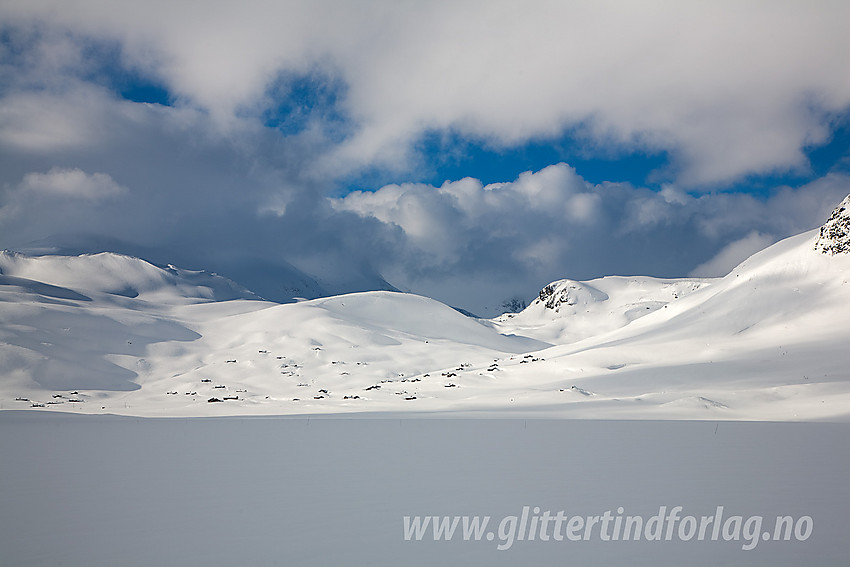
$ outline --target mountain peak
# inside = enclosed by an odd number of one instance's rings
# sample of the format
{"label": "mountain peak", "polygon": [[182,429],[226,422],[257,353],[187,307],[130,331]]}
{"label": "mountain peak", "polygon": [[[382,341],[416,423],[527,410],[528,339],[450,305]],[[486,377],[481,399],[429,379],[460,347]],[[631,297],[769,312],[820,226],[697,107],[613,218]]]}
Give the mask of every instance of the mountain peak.
{"label": "mountain peak", "polygon": [[850,195],[848,195],[834,211],[826,222],[820,229],[820,233],[817,241],[815,245],[815,249],[823,253],[832,255],[842,253],[850,253]]}
{"label": "mountain peak", "polygon": [[561,305],[573,306],[579,304],[586,304],[608,300],[608,295],[601,291],[584,283],[567,279],[551,282],[540,291],[537,300],[533,303],[543,303],[547,309],[557,311]]}

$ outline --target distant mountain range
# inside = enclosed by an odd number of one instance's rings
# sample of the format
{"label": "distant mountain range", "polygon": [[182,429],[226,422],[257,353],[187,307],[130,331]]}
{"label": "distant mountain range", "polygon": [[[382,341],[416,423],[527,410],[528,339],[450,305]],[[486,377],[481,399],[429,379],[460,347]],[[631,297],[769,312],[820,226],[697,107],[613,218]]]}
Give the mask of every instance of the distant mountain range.
{"label": "distant mountain range", "polygon": [[266,254],[252,253],[242,253],[236,256],[212,251],[207,258],[182,258],[178,250],[165,251],[155,248],[140,246],[112,238],[81,234],[58,235],[33,242],[17,251],[32,256],[84,256],[107,252],[144,259],[153,265],[163,267],[183,262],[187,265],[202,262],[204,269],[234,280],[264,299],[279,303],[287,303],[297,299],[310,299],[360,291],[399,291],[378,274],[366,269],[358,271],[342,271],[325,278],[318,278],[308,274],[291,264],[279,258],[273,259]]}
{"label": "distant mountain range", "polygon": [[0,253],[0,408],[145,415],[275,414],[407,411],[447,414],[716,419],[848,419],[850,415],[850,379],[846,351],[850,314],[850,196],[820,229],[786,239],[752,256],[725,277],[712,279],[661,279],[646,277],[607,277],[585,282],[564,279],[548,284],[526,309],[487,320],[470,317],[432,299],[393,291],[372,291],[293,301],[327,292],[314,280],[294,270],[281,277],[275,293],[290,303],[271,302],[263,291],[211,272],[187,270],[112,252],[80,255]]}

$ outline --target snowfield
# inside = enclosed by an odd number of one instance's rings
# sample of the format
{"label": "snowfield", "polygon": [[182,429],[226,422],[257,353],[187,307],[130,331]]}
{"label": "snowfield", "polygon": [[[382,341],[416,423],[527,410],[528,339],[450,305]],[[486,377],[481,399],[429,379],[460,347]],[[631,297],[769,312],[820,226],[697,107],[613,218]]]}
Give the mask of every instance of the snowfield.
{"label": "snowfield", "polygon": [[136,258],[106,253],[73,257],[0,253],[0,407],[146,416],[265,415],[403,411],[463,415],[646,419],[845,420],[850,416],[850,393],[845,348],[850,319],[850,254],[816,251],[817,230],[778,243],[748,259],[723,279],[674,279],[607,277],[587,282],[563,280],[549,284],[523,312],[480,321],[429,298],[395,292],[366,292],[285,304],[264,301],[239,285],[214,274],[158,267]]}
{"label": "snowfield", "polygon": [[[0,565],[29,566],[434,565],[629,565],[761,566],[840,565],[850,553],[846,536],[847,472],[850,463],[847,331],[850,326],[850,259],[845,206],[822,229],[787,239],[751,257],[722,279],[607,277],[587,282],[553,281],[523,312],[480,321],[426,297],[394,292],[366,292],[285,304],[273,303],[216,274],[158,267],[136,258],[111,254],[36,257],[8,252],[0,253],[0,410],[0,494]],[[476,536],[460,527],[450,539],[443,528],[474,517],[492,522]],[[551,516],[561,513],[584,526],[555,536]],[[643,521],[638,537],[621,538],[617,522]]]}
{"label": "snowfield", "polygon": [[[512,419],[418,419],[405,415],[329,417],[178,418],[162,419],[25,411],[0,413],[0,564],[11,566],[146,567],[152,565],[191,567],[274,566],[426,567],[436,565],[467,567],[565,564],[586,567],[605,565],[632,567],[737,565],[755,567],[845,564],[850,548],[846,536],[847,470],[850,465],[850,440],[845,423],[790,423]],[[498,528],[505,518],[520,517],[524,508],[591,518],[623,509],[623,515],[656,516],[663,505],[667,511],[681,505],[680,517],[715,516],[720,505],[730,538],[680,540],[676,523],[672,540],[604,541],[598,524],[587,541],[555,540],[550,522],[547,540],[516,537],[509,549]],[[404,516],[450,517],[490,516],[483,538],[464,540],[461,525],[449,542],[426,529],[421,540],[405,539]],[[777,516],[813,519],[810,537],[773,540],[773,524]],[[758,534],[734,527],[735,518],[763,517]]]}

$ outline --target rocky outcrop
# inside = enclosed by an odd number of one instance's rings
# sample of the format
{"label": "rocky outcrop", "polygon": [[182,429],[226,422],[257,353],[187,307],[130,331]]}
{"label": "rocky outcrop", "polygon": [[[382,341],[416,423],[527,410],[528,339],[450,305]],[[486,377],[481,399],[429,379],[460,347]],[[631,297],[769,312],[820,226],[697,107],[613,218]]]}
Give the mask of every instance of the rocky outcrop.
{"label": "rocky outcrop", "polygon": [[815,245],[816,250],[828,255],[843,254],[850,253],[850,194],[842,202],[833,212],[830,217],[820,229],[820,233]]}
{"label": "rocky outcrop", "polygon": [[557,311],[562,305],[573,306],[580,304],[588,304],[600,301],[604,301],[608,299],[608,295],[601,291],[586,284],[572,280],[561,280],[550,283],[541,290],[535,303],[543,303],[546,308]]}

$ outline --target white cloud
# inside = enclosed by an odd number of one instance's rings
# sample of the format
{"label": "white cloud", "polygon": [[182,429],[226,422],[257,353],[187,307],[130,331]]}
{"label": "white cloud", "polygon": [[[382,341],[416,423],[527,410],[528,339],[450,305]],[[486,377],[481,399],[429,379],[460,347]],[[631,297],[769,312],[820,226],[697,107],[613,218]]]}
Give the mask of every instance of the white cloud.
{"label": "white cloud", "polygon": [[46,152],[73,147],[78,147],[89,144],[91,140],[91,124],[85,120],[85,115],[79,112],[79,107],[69,100],[59,101],[49,95],[37,94],[7,96],[0,107],[0,143],[31,151]]}
{"label": "white cloud", "polygon": [[850,16],[847,2],[668,2],[529,2],[466,0],[415,3],[357,2],[219,2],[198,7],[195,3],[158,0],[144,3],[80,0],[72,10],[58,0],[5,1],[0,16],[8,23],[40,19],[84,33],[121,42],[124,61],[162,79],[183,102],[207,110],[216,123],[231,124],[265,97],[266,88],[282,72],[304,72],[319,65],[348,85],[342,105],[357,126],[354,135],[327,157],[323,166],[341,172],[375,164],[405,168],[412,142],[426,130],[448,129],[498,145],[512,145],[556,135],[572,127],[591,144],[669,151],[681,186],[723,183],[748,174],[807,167],[802,147],[823,142],[829,136],[829,118],[850,108],[850,82],[845,71],[850,38],[844,27]]}
{"label": "white cloud", "polygon": [[775,239],[770,235],[754,231],[743,238],[730,243],[724,247],[711,259],[693,269],[688,275],[692,277],[718,277],[726,275],[739,264],[755,253],[774,243]]}
{"label": "white cloud", "polygon": [[[830,134],[830,119],[850,108],[850,80],[845,70],[850,38],[844,29],[850,7],[843,2],[530,2],[258,2],[123,2],[36,0],[0,2],[0,21],[12,31],[0,48],[0,230],[11,248],[57,234],[91,233],[159,251],[161,260],[212,270],[258,256],[271,263],[286,260],[322,274],[378,270],[395,284],[475,310],[564,277],[584,279],[612,273],[680,276],[700,265],[717,267],[771,235],[780,238],[816,226],[850,190],[848,177],[831,173],[804,187],[779,189],[762,198],[730,193],[694,193],[709,184],[782,168],[806,168],[803,146],[820,143]],[[567,128],[589,154],[647,149],[668,152],[672,180],[659,192],[611,180],[594,186],[564,163],[489,185],[471,177],[438,186],[405,182],[333,200],[324,199],[347,173],[393,168],[414,178],[416,141],[426,132],[503,147],[562,135]],[[317,112],[302,132],[282,134],[263,126],[263,111],[282,102],[273,95],[287,92],[286,76],[328,77],[343,127]],[[174,106],[136,104],[119,98],[107,75],[117,66],[167,88]]]}
{"label": "white cloud", "polygon": [[79,169],[53,168],[45,173],[32,172],[25,175],[19,187],[21,191],[39,193],[48,195],[96,200],[123,195],[129,192],[127,188],[115,182],[109,174],[101,173],[89,174]]}
{"label": "white cloud", "polygon": [[547,235],[560,232],[561,225],[574,219],[586,223],[597,200],[590,186],[567,165],[557,164],[535,173],[522,173],[515,182],[484,185],[478,180],[468,178],[434,187],[423,184],[389,185],[375,192],[354,192],[341,199],[331,200],[337,211],[349,211],[400,227],[411,245],[427,256],[433,265],[445,266],[469,260],[468,255],[481,246],[491,246],[495,241],[508,240],[513,243],[504,253],[521,261],[529,260],[537,264],[544,249],[557,257],[561,245],[551,242],[542,244]]}
{"label": "white cloud", "polygon": [[[526,172],[513,182],[485,186],[473,178],[434,187],[422,184],[389,185],[374,192],[357,192],[331,202],[338,212],[352,212],[365,219],[378,220],[395,235],[398,245],[392,255],[375,261],[392,283],[451,302],[457,294],[466,294],[467,307],[484,315],[486,305],[496,305],[508,295],[536,289],[557,278],[587,279],[607,274],[679,277],[686,275],[707,276],[723,275],[745,258],[777,240],[821,225],[835,205],[850,191],[850,178],[833,174],[798,189],[783,188],[764,200],[741,194],[706,194],[695,197],[668,185],[661,193],[624,184],[589,184],[563,163],[535,172]],[[465,288],[476,284],[475,294]]]}

